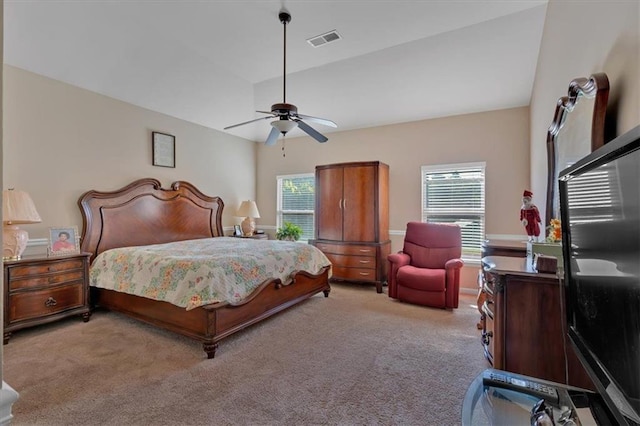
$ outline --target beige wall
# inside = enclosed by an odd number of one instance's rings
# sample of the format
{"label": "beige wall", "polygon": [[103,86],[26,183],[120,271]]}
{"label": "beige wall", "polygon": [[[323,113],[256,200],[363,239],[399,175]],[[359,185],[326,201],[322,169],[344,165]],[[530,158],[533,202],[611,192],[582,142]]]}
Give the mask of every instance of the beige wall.
{"label": "beige wall", "polygon": [[[420,167],[426,165],[486,161],[486,234],[525,235],[519,220],[522,190],[529,187],[529,107],[517,108],[392,125],[358,130],[330,133],[328,143],[320,144],[308,137],[289,139],[285,142],[286,157],[282,157],[282,140],[274,147],[261,146],[258,150],[257,189],[257,201],[261,215],[258,224],[269,227],[276,225],[276,175],[313,173],[316,165],[353,161],[379,160],[390,165],[390,230],[392,234],[392,251],[401,250],[406,222],[421,219],[421,196]],[[476,288],[477,263],[465,272],[463,283],[466,287]]]}
{"label": "beige wall", "polygon": [[[640,2],[636,0],[622,1],[581,1],[549,0],[531,104],[531,174],[532,190],[537,194],[545,194],[547,173],[546,134],[552,120],[557,100],[562,96],[566,96],[570,81],[578,77],[587,77],[596,72],[606,72],[610,81],[610,94],[607,113],[607,126],[615,127],[614,136],[619,135],[640,124],[640,21]],[[544,195],[537,203],[541,210],[541,216],[545,218]]]}
{"label": "beige wall", "polygon": [[[75,225],[81,230],[82,220],[77,201],[81,194],[90,189],[115,190],[139,178],[151,177],[159,179],[166,188],[175,180],[187,180],[209,195],[220,195],[225,203],[223,225],[228,226],[240,221],[232,215],[242,199],[255,198],[256,143],[135,106],[13,67],[4,65],[4,188],[13,187],[30,192],[43,223],[23,226],[30,234],[30,239],[47,238],[49,227]],[[152,166],[151,135],[152,130],[176,135],[176,168]]]}

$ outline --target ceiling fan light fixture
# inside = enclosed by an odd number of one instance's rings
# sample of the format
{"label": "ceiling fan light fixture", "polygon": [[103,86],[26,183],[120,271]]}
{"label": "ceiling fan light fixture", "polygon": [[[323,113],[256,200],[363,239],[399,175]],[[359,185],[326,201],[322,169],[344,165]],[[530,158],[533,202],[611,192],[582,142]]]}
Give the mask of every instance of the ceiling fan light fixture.
{"label": "ceiling fan light fixture", "polygon": [[286,10],[282,9],[279,14],[279,19],[283,26],[283,94],[282,103],[273,104],[270,111],[255,111],[259,113],[267,114],[267,117],[258,118],[241,123],[225,127],[224,130],[233,128],[265,119],[277,119],[270,123],[272,128],[265,142],[267,146],[275,144],[280,134],[284,135],[293,129],[297,127],[317,141],[323,143],[329,139],[317,131],[303,120],[307,120],[331,127],[338,127],[333,121],[313,116],[298,114],[298,110],[296,106],[286,102],[286,39],[286,26],[291,22],[291,16]]}
{"label": "ceiling fan light fixture", "polygon": [[270,123],[273,127],[278,129],[282,134],[285,134],[293,129],[298,125],[296,121],[289,120],[283,119],[279,119],[281,120],[276,120]]}

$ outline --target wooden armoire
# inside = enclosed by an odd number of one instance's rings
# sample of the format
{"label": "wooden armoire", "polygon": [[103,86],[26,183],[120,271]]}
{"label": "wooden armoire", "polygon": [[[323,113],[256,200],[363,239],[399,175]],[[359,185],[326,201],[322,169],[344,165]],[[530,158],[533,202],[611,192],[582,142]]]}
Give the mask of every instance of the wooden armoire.
{"label": "wooden armoire", "polygon": [[316,226],[315,239],[309,242],[324,252],[332,263],[332,280],[375,283],[378,294],[382,292],[383,283],[387,280],[388,256],[390,252],[391,243],[389,239],[389,166],[376,160],[368,162],[354,162],[317,166],[315,173],[316,202],[315,211]]}

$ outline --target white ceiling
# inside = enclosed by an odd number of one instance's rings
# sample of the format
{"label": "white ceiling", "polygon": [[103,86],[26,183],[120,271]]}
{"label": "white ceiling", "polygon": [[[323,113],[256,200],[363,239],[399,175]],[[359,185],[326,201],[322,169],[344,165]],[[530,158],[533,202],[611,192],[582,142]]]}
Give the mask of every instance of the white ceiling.
{"label": "white ceiling", "polygon": [[[299,113],[332,119],[342,130],[529,105],[543,28],[547,0],[386,0],[225,0],[194,1],[164,0],[4,0],[4,63],[176,117],[216,129],[263,116],[254,110],[269,110],[272,104],[282,102],[283,28],[277,17],[282,5],[293,15],[287,30],[287,101],[298,105]],[[231,134],[261,142],[270,130],[268,119],[230,130]],[[306,39],[335,29],[343,39],[314,49]],[[312,123],[317,130],[328,135],[333,129]],[[298,128],[290,135],[303,136]]]}

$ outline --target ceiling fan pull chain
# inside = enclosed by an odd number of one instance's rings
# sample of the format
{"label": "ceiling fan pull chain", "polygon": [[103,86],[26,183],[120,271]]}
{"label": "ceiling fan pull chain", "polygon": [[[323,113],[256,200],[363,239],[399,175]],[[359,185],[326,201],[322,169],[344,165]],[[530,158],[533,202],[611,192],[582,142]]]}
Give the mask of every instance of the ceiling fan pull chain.
{"label": "ceiling fan pull chain", "polygon": [[286,135],[283,134],[282,143],[282,154],[283,158],[286,157],[285,149],[285,145]]}

